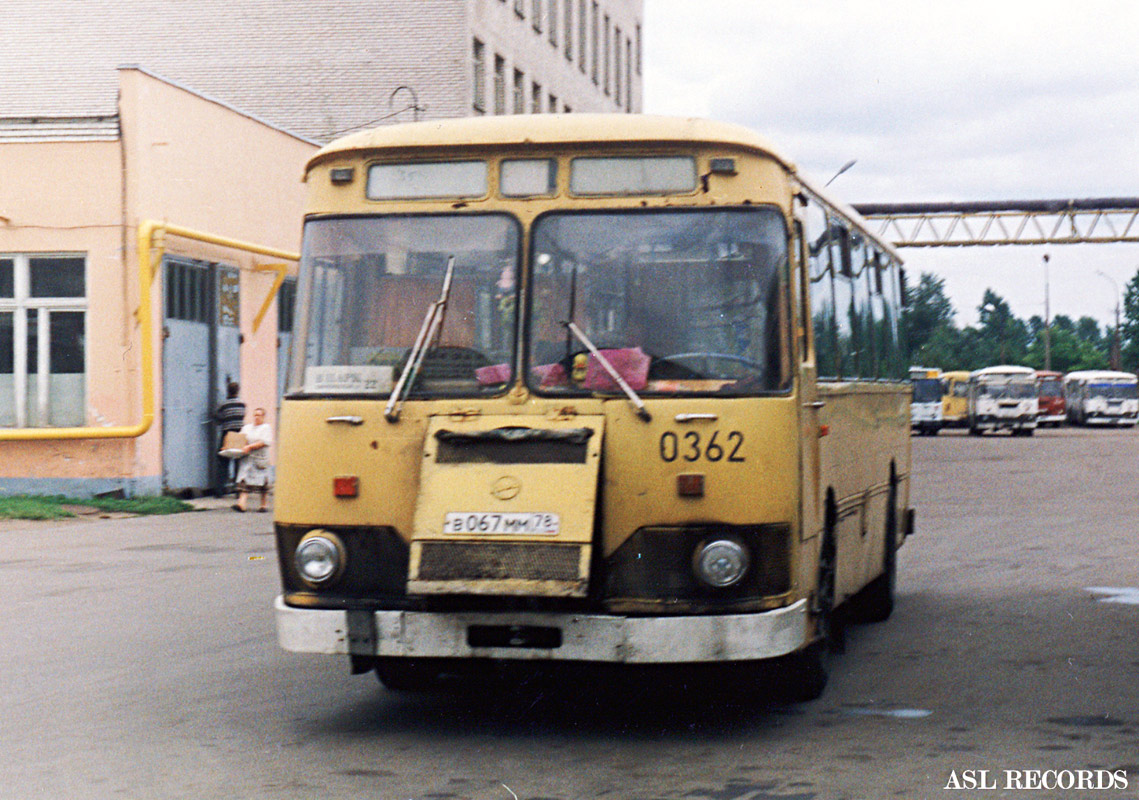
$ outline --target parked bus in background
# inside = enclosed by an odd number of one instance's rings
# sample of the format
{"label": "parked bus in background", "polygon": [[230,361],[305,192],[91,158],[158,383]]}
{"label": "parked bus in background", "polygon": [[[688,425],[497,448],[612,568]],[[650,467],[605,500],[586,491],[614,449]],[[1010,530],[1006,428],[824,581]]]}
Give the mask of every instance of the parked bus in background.
{"label": "parked bus in background", "polygon": [[1007,365],[1000,365],[977,370],[972,373],[968,387],[968,423],[970,435],[980,435],[986,431],[1009,430],[1015,435],[1032,436],[1037,426],[1038,404],[1035,371],[1027,367]]}
{"label": "parked bus in background", "polygon": [[967,371],[950,371],[942,373],[941,380],[943,386],[942,409],[942,417],[943,427],[966,427],[968,423],[968,388],[971,372]]}
{"label": "parked bus in background", "polygon": [[283,589],[275,604],[279,642],[287,650],[344,655],[356,673],[374,671],[388,688],[413,689],[551,662],[683,664],[735,662],[731,675],[748,689],[775,662],[802,699],[823,690],[826,652],[839,643],[844,605],[864,619],[885,619],[893,605],[897,548],[911,527],[909,389],[899,336],[900,263],[892,247],[761,138],[737,126],[690,119],[574,114],[441,120],[378,128],[333,142],[311,157],[290,376],[280,415],[275,529]]}
{"label": "parked bus in background", "polygon": [[1066,404],[1064,394],[1063,373],[1052,371],[1036,370],[1038,409],[1037,423],[1040,428],[1049,426],[1058,427],[1066,421]]}
{"label": "parked bus in background", "polygon": [[1063,383],[1069,421],[1078,425],[1093,425],[1098,424],[1133,427],[1139,417],[1139,398],[1136,375],[1130,373],[1104,370],[1087,370],[1068,373]]}
{"label": "parked bus in background", "polygon": [[943,414],[942,402],[943,388],[939,369],[923,367],[911,367],[909,371],[913,394],[911,401],[911,429],[922,435],[936,435],[942,426]]}

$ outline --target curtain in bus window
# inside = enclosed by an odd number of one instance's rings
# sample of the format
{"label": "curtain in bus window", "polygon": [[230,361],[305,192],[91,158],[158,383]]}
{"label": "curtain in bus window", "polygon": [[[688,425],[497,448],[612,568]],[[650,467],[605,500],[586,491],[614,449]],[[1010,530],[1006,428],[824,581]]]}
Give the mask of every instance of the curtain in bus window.
{"label": "curtain in bus window", "polygon": [[[407,365],[408,357],[429,312],[441,296],[449,261],[455,266],[437,334],[427,348],[410,394],[466,394],[500,390],[510,381],[515,326],[519,236],[517,222],[504,215],[449,214],[384,216],[310,221],[306,226],[298,304],[305,359],[292,383],[316,391],[310,378],[319,374],[321,390],[348,392],[353,383],[370,387],[369,393],[388,393]],[[345,379],[328,379],[328,367],[344,367],[334,373]]]}
{"label": "curtain in bus window", "polygon": [[540,390],[553,392],[610,391],[609,378],[592,381],[600,372],[586,346],[565,328],[564,322],[573,320],[610,361],[626,364],[630,374],[622,376],[639,391],[664,393],[753,393],[785,388],[790,374],[789,358],[786,231],[781,214],[767,208],[724,210],[697,209],[600,213],[552,213],[539,218],[533,230],[534,272],[530,329],[529,381]]}

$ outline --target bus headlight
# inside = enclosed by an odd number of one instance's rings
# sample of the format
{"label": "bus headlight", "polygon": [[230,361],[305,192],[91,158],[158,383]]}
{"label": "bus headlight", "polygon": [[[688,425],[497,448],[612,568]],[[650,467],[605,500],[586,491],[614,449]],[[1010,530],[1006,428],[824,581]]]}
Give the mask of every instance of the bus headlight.
{"label": "bus headlight", "polygon": [[338,537],[327,531],[318,529],[309,532],[302,537],[296,549],[294,556],[295,565],[301,578],[314,587],[326,585],[338,577],[343,569],[345,560],[345,549]]}
{"label": "bus headlight", "polygon": [[750,562],[748,551],[743,545],[731,539],[718,538],[706,540],[697,546],[693,556],[693,571],[700,580],[712,588],[725,588],[737,584],[747,572]]}

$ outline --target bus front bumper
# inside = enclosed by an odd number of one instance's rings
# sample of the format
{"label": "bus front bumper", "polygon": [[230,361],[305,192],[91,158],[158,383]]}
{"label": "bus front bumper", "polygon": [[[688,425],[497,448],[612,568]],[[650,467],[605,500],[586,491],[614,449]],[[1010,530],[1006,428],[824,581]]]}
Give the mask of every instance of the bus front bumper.
{"label": "bus front bumper", "polygon": [[529,612],[480,612],[352,611],[298,608],[286,605],[279,595],[274,602],[279,644],[287,651],[368,656],[432,658],[472,658],[629,663],[686,663],[767,659],[787,655],[809,643],[809,613],[806,599],[778,609],[758,613],[699,616],[629,617],[614,615]]}

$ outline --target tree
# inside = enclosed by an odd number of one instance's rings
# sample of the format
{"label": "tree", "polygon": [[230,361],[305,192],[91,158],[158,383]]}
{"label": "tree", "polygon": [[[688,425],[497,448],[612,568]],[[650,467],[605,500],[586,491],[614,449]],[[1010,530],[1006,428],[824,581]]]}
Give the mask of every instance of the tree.
{"label": "tree", "polygon": [[1027,325],[1013,314],[1007,302],[991,289],[986,289],[978,309],[980,320],[978,332],[981,346],[979,354],[990,364],[1015,364],[1024,362],[1029,343],[1029,333]]}
{"label": "tree", "polygon": [[1122,314],[1119,327],[1122,362],[1122,368],[1129,371],[1136,371],[1139,366],[1139,270],[1125,286]]}
{"label": "tree", "polygon": [[953,320],[955,313],[951,302],[945,294],[944,279],[937,277],[930,273],[922,273],[917,288],[907,290],[908,301],[902,320],[911,354],[911,364],[932,364],[936,363],[917,357],[938,331],[955,331]]}
{"label": "tree", "polygon": [[1088,343],[1098,348],[1103,344],[1103,338],[1098,321],[1092,317],[1088,316],[1081,316],[1076,323],[1076,334],[1081,341]]}

